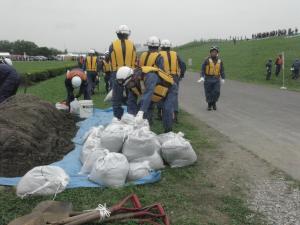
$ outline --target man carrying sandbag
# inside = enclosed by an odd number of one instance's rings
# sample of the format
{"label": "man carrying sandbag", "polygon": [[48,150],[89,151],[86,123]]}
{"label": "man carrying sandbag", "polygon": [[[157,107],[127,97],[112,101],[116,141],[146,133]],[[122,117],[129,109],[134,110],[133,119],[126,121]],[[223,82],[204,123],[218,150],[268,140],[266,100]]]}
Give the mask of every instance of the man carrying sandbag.
{"label": "man carrying sandbag", "polygon": [[[77,68],[70,71],[68,69],[66,76],[65,82],[65,86],[67,91],[67,99],[66,103],[69,107],[70,103],[70,102],[74,101],[75,98],[79,98],[83,93],[84,95],[84,100],[90,100],[91,98],[88,88],[87,76],[85,72],[82,70]],[[75,97],[74,94],[74,90],[79,88],[79,91],[77,95]]]}
{"label": "man carrying sandbag", "polygon": [[173,116],[174,108],[174,100],[175,102],[177,88],[172,76],[155,67],[139,67],[133,70],[128,67],[122,67],[118,70],[116,78],[119,84],[124,86],[129,89],[128,100],[128,113],[131,114],[136,115],[135,119],[136,123],[142,123],[144,118],[144,114],[151,108],[151,104],[161,101],[163,102],[163,125],[166,133],[172,131]]}

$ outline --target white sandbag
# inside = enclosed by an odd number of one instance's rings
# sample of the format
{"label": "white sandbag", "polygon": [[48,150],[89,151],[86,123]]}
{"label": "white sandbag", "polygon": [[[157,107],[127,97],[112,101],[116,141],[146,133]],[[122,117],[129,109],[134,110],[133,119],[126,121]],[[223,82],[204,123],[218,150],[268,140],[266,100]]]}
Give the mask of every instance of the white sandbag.
{"label": "white sandbag", "polygon": [[127,179],[130,181],[134,181],[150,175],[151,168],[148,161],[143,161],[145,162],[135,163],[130,163],[129,166],[129,171]]}
{"label": "white sandbag", "polygon": [[110,152],[106,149],[97,149],[91,152],[90,152],[85,161],[83,165],[79,174],[89,174],[91,172],[94,165],[98,158],[101,158],[108,154]]}
{"label": "white sandbag", "polygon": [[165,142],[162,146],[162,154],[163,158],[172,168],[177,167],[182,167],[190,165],[196,162],[197,160],[197,156],[190,143],[180,135],[176,135],[171,139]]}
{"label": "white sandbag", "polygon": [[134,128],[130,125],[126,125],[119,121],[113,121],[111,124],[106,127],[102,133],[101,139],[102,141],[102,146],[107,149],[111,152],[121,152],[122,148],[124,142],[127,137],[128,133],[132,132]]}
{"label": "white sandbag", "polygon": [[101,135],[104,129],[104,127],[102,126],[97,126],[99,127],[94,127],[89,130],[84,136],[84,139],[86,139],[82,148],[80,159],[81,163],[84,164],[89,154],[97,149],[102,149],[101,142]]}
{"label": "white sandbag", "polygon": [[143,162],[148,161],[151,169],[154,170],[159,170],[165,168],[164,163],[160,155],[156,150],[153,155],[149,156],[147,156],[135,159],[130,162],[132,163],[139,162],[139,163]]}
{"label": "white sandbag", "polygon": [[127,139],[124,144],[122,152],[127,158],[130,163],[133,160],[148,156],[152,156],[155,152],[160,152],[161,145],[160,144],[155,133],[152,132],[148,129],[144,127],[139,129],[138,129],[129,134]]}
{"label": "white sandbag", "polygon": [[78,115],[80,114],[80,104],[78,100],[77,99],[76,97],[70,104],[70,113]]}
{"label": "white sandbag", "polygon": [[125,124],[134,126],[135,128],[139,128],[146,127],[150,129],[150,127],[148,121],[149,120],[144,119],[143,123],[136,124],[135,120],[135,116],[131,114],[126,113],[122,116],[121,121],[121,122]]}
{"label": "white sandbag", "polygon": [[22,198],[33,195],[35,196],[40,195],[55,195],[64,191],[69,182],[69,177],[62,168],[55,166],[40,166],[32,169],[25,174],[21,179],[17,185],[17,190],[16,192],[18,196]]}
{"label": "white sandbag", "polygon": [[169,133],[165,133],[157,135],[157,137],[159,141],[161,144],[162,145],[166,142],[173,139],[174,138],[179,137],[177,136],[184,137],[184,133],[180,132],[176,133],[172,132],[167,132]]}
{"label": "white sandbag", "polygon": [[90,137],[93,138],[101,138],[101,135],[104,129],[105,128],[101,125],[97,127],[93,127],[88,131],[84,134],[83,138],[82,138],[84,142]]}
{"label": "white sandbag", "polygon": [[89,176],[90,180],[99,184],[103,184],[108,187],[120,187],[124,186],[128,174],[129,168],[129,164],[125,156],[119,153],[111,152],[110,152],[101,158],[98,158],[94,165],[90,175]]}

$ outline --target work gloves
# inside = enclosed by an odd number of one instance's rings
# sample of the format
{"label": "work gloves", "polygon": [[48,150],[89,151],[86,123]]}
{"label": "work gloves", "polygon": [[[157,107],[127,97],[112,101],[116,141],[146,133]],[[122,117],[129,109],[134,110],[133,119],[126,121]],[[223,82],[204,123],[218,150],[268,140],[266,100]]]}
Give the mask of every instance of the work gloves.
{"label": "work gloves", "polygon": [[139,111],[136,116],[135,119],[135,123],[138,124],[142,124],[144,122],[143,115],[144,117],[144,112],[143,111]]}
{"label": "work gloves", "polygon": [[224,84],[225,83],[225,79],[221,79],[221,83]]}
{"label": "work gloves", "polygon": [[196,82],[200,83],[205,81],[204,78],[205,77],[202,77]]}

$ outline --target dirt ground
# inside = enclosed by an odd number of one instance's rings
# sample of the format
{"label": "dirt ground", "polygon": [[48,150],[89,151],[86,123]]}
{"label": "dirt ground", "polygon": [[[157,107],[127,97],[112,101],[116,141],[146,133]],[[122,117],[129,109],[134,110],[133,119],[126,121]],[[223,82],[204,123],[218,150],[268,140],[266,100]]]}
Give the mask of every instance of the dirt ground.
{"label": "dirt ground", "polygon": [[[216,149],[212,152],[206,152],[202,155],[204,162],[208,163],[206,172],[208,179],[213,185],[213,190],[219,192],[220,195],[239,195],[247,201],[247,206],[257,214],[249,215],[249,222],[255,216],[260,215],[262,219],[258,224],[283,225],[296,225],[300,224],[300,193],[298,183],[290,179],[282,172],[276,169],[270,164],[254,155],[253,153],[237,144],[221,134],[217,131],[207,126],[206,128],[218,144]],[[218,220],[220,224],[232,224],[225,218],[221,215]],[[201,124],[202,127],[206,125]]]}
{"label": "dirt ground", "polygon": [[31,95],[18,95],[13,97],[6,102],[0,105],[0,151],[1,155],[0,160],[0,176],[8,177],[24,175],[27,171],[36,166],[48,164],[56,161],[60,159],[74,147],[71,141],[76,131],[76,126],[73,118],[69,115],[59,111],[51,104]]}

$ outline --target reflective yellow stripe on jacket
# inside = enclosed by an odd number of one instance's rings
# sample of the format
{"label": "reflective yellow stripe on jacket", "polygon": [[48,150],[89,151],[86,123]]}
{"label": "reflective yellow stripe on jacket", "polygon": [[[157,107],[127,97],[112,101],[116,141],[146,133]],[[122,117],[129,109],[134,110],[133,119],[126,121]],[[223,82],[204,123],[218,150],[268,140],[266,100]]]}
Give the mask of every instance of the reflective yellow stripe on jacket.
{"label": "reflective yellow stripe on jacket", "polygon": [[205,74],[209,76],[220,76],[221,65],[221,61],[219,58],[218,60],[216,64],[215,64],[211,58],[208,59],[208,64],[206,66]]}
{"label": "reflective yellow stripe on jacket", "polygon": [[97,70],[97,56],[87,56],[86,61],[86,69],[87,71],[91,71],[96,72]]}
{"label": "reflective yellow stripe on jacket", "polygon": [[111,71],[111,67],[109,62],[108,64],[104,59],[103,61],[103,65],[102,69],[104,73],[110,72]]}
{"label": "reflective yellow stripe on jacket", "polygon": [[164,71],[172,75],[179,75],[180,73],[180,69],[179,67],[177,53],[174,51],[160,51],[160,55],[163,57],[164,61]]}
{"label": "reflective yellow stripe on jacket", "polygon": [[141,67],[144,66],[156,67],[157,69],[156,62],[157,58],[159,57],[159,53],[157,52],[151,52],[147,51],[149,52],[143,52],[141,56],[140,57],[140,65]]}
{"label": "reflective yellow stripe on jacket", "polygon": [[[113,50],[111,54],[111,65],[112,71],[117,71],[120,67],[125,66],[129,66],[127,67],[133,68],[135,67],[136,53],[134,45],[132,41],[128,40],[117,40],[113,42],[112,47],[113,45]],[[123,49],[122,44],[123,41],[124,43],[125,49]]]}

